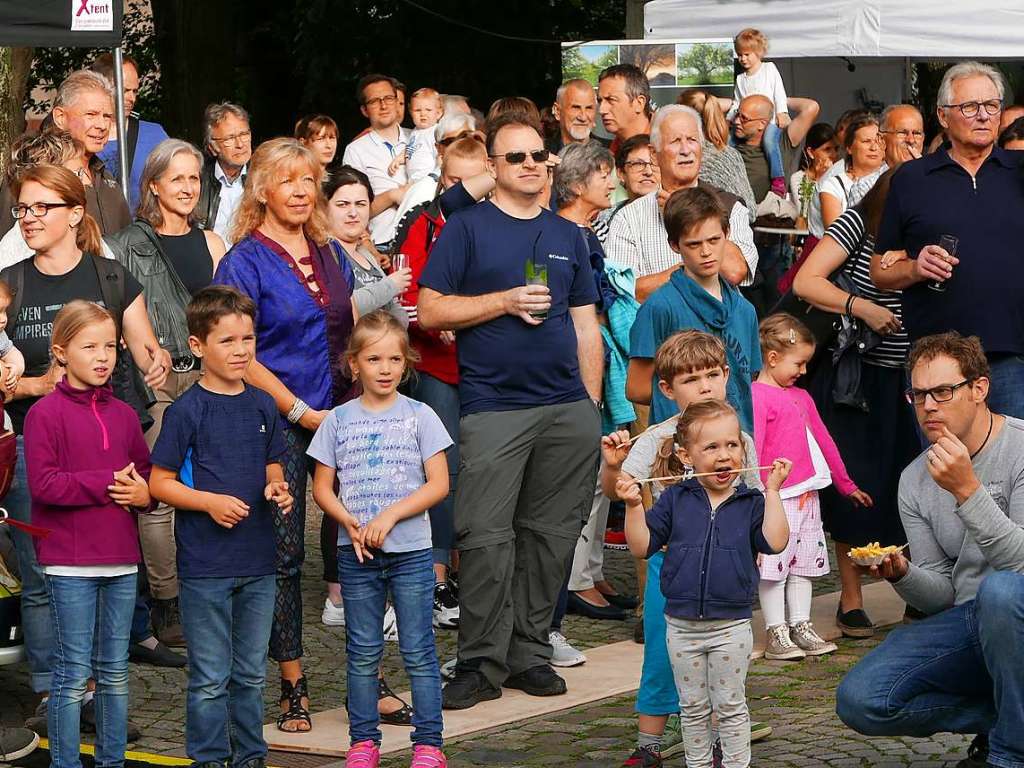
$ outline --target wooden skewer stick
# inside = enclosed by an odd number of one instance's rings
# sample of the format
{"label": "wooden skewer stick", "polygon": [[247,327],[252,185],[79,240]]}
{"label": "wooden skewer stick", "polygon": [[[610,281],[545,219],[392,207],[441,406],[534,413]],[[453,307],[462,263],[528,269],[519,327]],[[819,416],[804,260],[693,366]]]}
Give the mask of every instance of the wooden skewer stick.
{"label": "wooden skewer stick", "polygon": [[[639,484],[677,480],[687,480],[687,479],[717,475],[723,473],[717,472],[700,473],[639,479],[635,482],[641,483]],[[727,470],[730,473],[738,473],[768,470],[772,469],[772,466],[764,466],[760,467],[746,467]]]}

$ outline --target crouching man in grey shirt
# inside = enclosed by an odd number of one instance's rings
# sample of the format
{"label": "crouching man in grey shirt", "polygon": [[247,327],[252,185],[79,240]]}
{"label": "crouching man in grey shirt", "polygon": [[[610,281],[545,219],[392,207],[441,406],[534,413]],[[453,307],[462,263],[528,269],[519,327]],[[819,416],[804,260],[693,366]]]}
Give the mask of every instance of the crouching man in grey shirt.
{"label": "crouching man in grey shirt", "polygon": [[837,714],[848,726],[863,734],[883,736],[926,736],[940,732],[978,734],[961,768],[1022,768],[1024,760],[1024,421],[992,413],[986,403],[990,387],[989,365],[977,338],[948,333],[921,338],[912,348],[909,359],[912,389],[908,392],[920,424],[931,445],[902,472],[899,488],[899,507],[914,562],[893,554],[871,573],[889,580],[907,603],[927,614],[928,618],[895,630],[847,674],[837,691]]}

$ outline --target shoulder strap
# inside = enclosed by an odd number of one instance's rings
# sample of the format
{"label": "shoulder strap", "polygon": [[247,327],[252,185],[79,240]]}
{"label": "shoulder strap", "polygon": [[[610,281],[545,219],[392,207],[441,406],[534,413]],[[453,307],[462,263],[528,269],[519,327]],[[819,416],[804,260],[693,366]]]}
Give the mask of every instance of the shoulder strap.
{"label": "shoulder strap", "polygon": [[23,294],[25,278],[25,266],[28,259],[12,264],[8,269],[4,270],[3,275],[7,283],[12,296],[10,304],[7,311],[9,319],[9,322],[12,326],[16,321],[23,302]]}
{"label": "shoulder strap", "polygon": [[91,254],[100,284],[101,295],[106,306],[113,316],[120,336],[124,312],[126,308],[126,295],[127,287],[123,278],[124,271],[119,262]]}
{"label": "shoulder strap", "polygon": [[129,186],[135,157],[139,135],[140,119],[129,115],[127,122],[127,128],[125,142],[127,157],[127,169],[124,175],[123,183]]}

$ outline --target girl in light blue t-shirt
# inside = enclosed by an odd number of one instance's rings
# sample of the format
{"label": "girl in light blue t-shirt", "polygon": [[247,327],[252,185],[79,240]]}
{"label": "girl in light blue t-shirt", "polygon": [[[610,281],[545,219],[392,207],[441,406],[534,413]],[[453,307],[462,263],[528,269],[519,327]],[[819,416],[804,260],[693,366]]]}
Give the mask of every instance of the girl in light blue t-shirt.
{"label": "girl in light blue t-shirt", "polygon": [[318,428],[307,453],[317,461],[313,492],[317,504],[339,523],[338,554],[347,629],[347,681],[351,744],[345,765],[376,766],[379,761],[378,669],[384,646],[383,620],[389,592],[398,619],[399,645],[412,690],[413,766],[445,767],[442,745],[441,685],[432,624],[434,577],[430,527],[426,511],[448,496],[449,480],[445,450],[454,443],[431,407],[397,393],[397,388],[412,368],[414,357],[405,328],[387,312],[377,311],[360,318],[353,331],[346,354],[353,375],[362,385],[363,395],[332,410]]}

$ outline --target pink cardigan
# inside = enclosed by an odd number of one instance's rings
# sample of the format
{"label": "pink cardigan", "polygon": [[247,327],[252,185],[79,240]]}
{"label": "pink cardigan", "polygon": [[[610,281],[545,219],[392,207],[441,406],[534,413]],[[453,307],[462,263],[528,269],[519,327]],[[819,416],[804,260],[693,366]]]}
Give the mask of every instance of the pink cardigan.
{"label": "pink cardigan", "polygon": [[[755,382],[751,383],[754,412],[754,437],[757,454],[762,464],[768,465],[777,458],[785,457],[794,463],[784,487],[791,486],[805,481],[815,474],[806,434],[809,429],[827,462],[835,486],[845,496],[857,490],[855,483],[850,479],[837,447],[821,419],[811,396],[805,390],[795,387],[781,388]],[[766,482],[769,472],[762,471],[762,480]]]}

